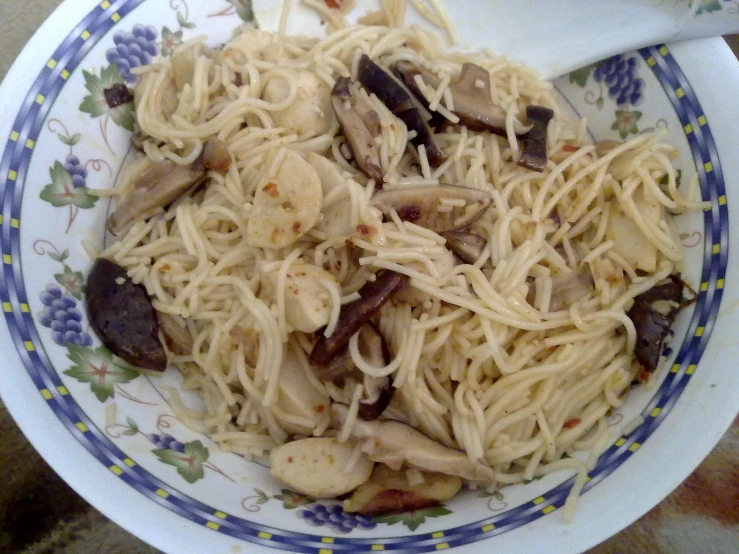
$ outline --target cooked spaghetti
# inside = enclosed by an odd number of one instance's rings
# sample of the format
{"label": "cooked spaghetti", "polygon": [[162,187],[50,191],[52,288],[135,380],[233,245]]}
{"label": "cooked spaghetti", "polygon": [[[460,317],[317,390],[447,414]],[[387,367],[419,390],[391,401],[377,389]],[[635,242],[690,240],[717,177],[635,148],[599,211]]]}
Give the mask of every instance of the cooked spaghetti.
{"label": "cooked spaghetti", "polygon": [[[223,49],[209,49],[201,39],[186,42],[171,56],[141,70],[135,97],[142,152],[115,193],[125,200],[142,174],[163,159],[184,167],[197,163],[212,136],[224,144],[231,162],[225,171],[208,170],[204,184],[187,192],[168,207],[137,216],[102,255],[124,267],[133,281],[144,285],[158,314],[167,314],[186,336],[182,349],[166,338],[169,359],[184,375],[184,388],[202,393],[204,410],[188,408],[173,389],[169,401],[182,423],[209,434],[227,450],[256,457],[298,436],[335,436],[346,442],[353,434],[362,400],[377,398],[379,381],[389,376],[395,395],[381,417],[406,423],[442,445],[465,452],[470,461],[492,469],[486,488],[518,483],[565,468],[581,473],[575,488],[582,487],[589,464],[567,455],[579,450],[600,451],[608,442],[605,420],[610,409],[620,406],[641,368],[634,356],[636,330],[627,313],[635,298],[678,271],[684,254],[670,215],[700,206],[678,191],[673,148],[661,143],[659,135],[643,134],[623,143],[592,145],[586,138],[586,121],[569,121],[562,114],[550,86],[529,70],[488,53],[454,54],[442,50],[437,36],[418,28],[390,27],[404,22],[405,2],[386,2],[386,10],[365,20],[373,25],[346,25],[342,14],[320,2],[305,2],[320,8],[333,30],[322,40],[243,28]],[[357,82],[362,53],[388,72],[403,61],[435,75],[437,86],[415,79],[431,114],[443,122],[433,139],[442,156],[435,168],[426,147],[410,145],[417,135],[374,94],[359,86],[354,92],[376,117],[375,145],[381,180],[364,174],[331,106],[331,92],[343,76]],[[386,303],[371,320],[390,348],[390,362],[365,357],[355,334],[347,349],[357,371],[339,380],[319,380],[309,360],[317,340],[335,334],[342,310],[360,298],[359,290],[383,271],[409,276],[408,285]],[[484,240],[476,258],[463,263],[449,250],[449,238],[375,202],[377,191],[434,190],[443,185],[455,185],[489,194],[491,206],[463,230]],[[467,62],[489,73],[489,100],[504,113],[504,136],[462,126],[450,90]],[[519,166],[523,150],[515,129],[533,104],[555,112],[547,130],[547,162],[541,173]],[[591,276],[583,291],[568,302],[560,289],[585,271]],[[411,0],[454,36],[445,14],[418,0]],[[466,200],[451,197],[439,201],[440,214],[464,208]],[[346,405],[345,417],[337,423],[328,407],[334,402]],[[306,397],[313,403],[311,412],[295,408]],[[298,399],[289,388],[303,386]]]}

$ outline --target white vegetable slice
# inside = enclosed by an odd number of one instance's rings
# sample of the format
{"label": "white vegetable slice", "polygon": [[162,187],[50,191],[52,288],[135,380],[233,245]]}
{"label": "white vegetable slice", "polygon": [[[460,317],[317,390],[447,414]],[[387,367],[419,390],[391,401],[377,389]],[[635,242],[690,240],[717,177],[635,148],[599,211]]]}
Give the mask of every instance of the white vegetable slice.
{"label": "white vegetable slice", "polygon": [[[634,220],[622,211],[620,207],[613,207],[609,219],[606,234],[607,239],[615,242],[613,251],[621,256],[634,268],[650,273],[655,271],[657,266],[657,248],[647,238]],[[635,192],[634,197],[634,202],[640,214],[646,220],[658,226],[662,216],[660,203],[650,194],[645,194],[643,189]]]}
{"label": "white vegetable slice", "polygon": [[270,455],[271,473],[293,490],[311,497],[329,499],[349,493],[370,479],[374,465],[366,456],[362,455],[349,473],[344,471],[353,455],[355,447],[353,442],[341,443],[335,438],[310,438],[291,442],[273,449]]}
{"label": "white vegetable slice", "polygon": [[[320,281],[325,280],[338,284],[335,278],[329,273],[315,266],[303,263],[295,263],[290,268],[285,279],[285,316],[287,323],[297,330],[307,333],[311,333],[328,324],[332,307],[331,298],[327,289]],[[273,272],[271,276],[271,285],[276,291],[277,281],[277,273]]]}
{"label": "white vegetable slice", "polygon": [[282,364],[279,383],[279,391],[277,406],[286,413],[304,418],[311,421],[311,427],[297,425],[279,418],[281,427],[292,433],[298,433],[306,435],[311,434],[320,422],[323,415],[328,408],[330,401],[328,395],[324,395],[311,384],[306,375],[292,349],[288,349]]}
{"label": "white vegetable slice", "polygon": [[[326,133],[331,125],[333,114],[330,96],[330,87],[312,73],[307,71],[298,71],[295,76],[296,86],[296,98],[294,102],[284,109],[270,113],[276,127],[282,127],[296,133],[301,140],[306,140]],[[290,84],[283,78],[274,78],[267,83],[262,94],[264,100],[275,104],[284,101],[290,92]]]}
{"label": "white vegetable slice", "polygon": [[[284,158],[274,176],[262,175],[256,190],[251,213],[248,220],[246,241],[249,246],[273,249],[283,248],[292,244],[314,227],[320,216],[323,196],[320,180],[313,167],[300,157],[296,152],[284,151]],[[268,169],[271,161],[283,153],[276,153],[264,164]]]}

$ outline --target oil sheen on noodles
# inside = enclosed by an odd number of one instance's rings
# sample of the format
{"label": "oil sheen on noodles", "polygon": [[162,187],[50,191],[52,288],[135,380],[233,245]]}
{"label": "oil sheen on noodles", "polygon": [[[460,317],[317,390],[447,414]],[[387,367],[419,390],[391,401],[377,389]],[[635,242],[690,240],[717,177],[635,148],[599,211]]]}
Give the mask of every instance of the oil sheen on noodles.
{"label": "oil sheen on noodles", "polygon": [[[383,2],[387,10],[373,17],[386,25],[347,25],[341,13],[331,9],[331,32],[322,39],[270,34],[246,27],[221,50],[208,49],[201,38],[184,43],[174,52],[184,69],[165,59],[141,70],[136,93],[136,117],[146,136],[142,158],[132,164],[117,194],[126,195],[138,174],[164,158],[183,165],[196,161],[209,137],[216,136],[226,144],[233,161],[226,174],[210,172],[206,186],[130,228],[103,254],[125,267],[134,281],[145,285],[158,312],[172,315],[192,336],[192,353],[169,356],[184,374],[184,388],[202,393],[204,410],[193,410],[171,389],[171,404],[184,424],[213,436],[225,449],[248,456],[261,456],[293,434],[349,436],[365,384],[349,378],[342,387],[317,380],[307,360],[315,338],[288,325],[286,279],[295,264],[324,270],[317,294],[329,309],[327,334],[334,330],[341,305],[356,299],[356,292],[382,268],[411,276],[410,297],[385,304],[377,320],[394,356],[389,366],[380,369],[361,359],[355,340],[350,349],[355,363],[367,376],[390,375],[398,391],[385,416],[404,421],[446,446],[458,448],[495,471],[494,489],[567,468],[580,472],[569,506],[584,483],[587,470],[608,441],[605,419],[609,411],[623,402],[638,369],[633,356],[634,326],[624,313],[631,300],[677,270],[684,254],[669,215],[699,206],[689,201],[693,191],[677,191],[674,149],[661,143],[658,135],[643,134],[601,153],[585,139],[586,122],[565,120],[548,84],[532,72],[486,52],[462,55],[443,52],[440,37],[420,29],[386,26],[404,23],[405,2]],[[327,94],[340,76],[355,76],[362,52],[386,67],[404,59],[430,69],[442,78],[439,90],[425,90],[438,112],[456,124],[447,87],[468,60],[491,72],[492,100],[507,113],[508,139],[455,126],[434,136],[447,161],[433,170],[424,152],[408,147],[409,131],[373,94],[366,97],[380,118],[378,149],[386,190],[451,183],[490,192],[494,205],[472,228],[488,244],[475,264],[456,265],[442,236],[392,215],[384,220],[370,200],[377,183],[360,179],[346,156],[348,149],[335,118],[312,134],[277,124],[278,117],[308,94]],[[260,175],[273,175],[288,156],[306,157],[317,154],[346,170],[340,184],[323,192],[322,213],[341,202],[347,233],[331,235],[321,221],[297,241],[279,250],[248,246],[245,238]],[[308,417],[296,417],[279,404],[284,360],[295,359],[303,380],[320,395],[351,406],[343,429],[331,422],[328,409]],[[549,164],[541,175],[516,165],[521,153],[512,128],[514,119],[525,120],[526,105],[547,106],[556,112],[548,133]],[[617,239],[608,238],[609,219],[618,216],[640,231],[656,262],[651,270],[637,272]],[[576,271],[586,265],[594,277],[594,295],[552,312],[553,276]],[[411,0],[427,11],[429,20],[455,36],[445,13],[419,0]],[[285,91],[280,99],[265,100],[265,88],[276,83]],[[593,452],[589,458],[568,456],[579,449]],[[658,222],[646,215],[645,203],[659,214]],[[326,11],[324,2],[306,2]],[[314,88],[305,90],[306,73]]]}

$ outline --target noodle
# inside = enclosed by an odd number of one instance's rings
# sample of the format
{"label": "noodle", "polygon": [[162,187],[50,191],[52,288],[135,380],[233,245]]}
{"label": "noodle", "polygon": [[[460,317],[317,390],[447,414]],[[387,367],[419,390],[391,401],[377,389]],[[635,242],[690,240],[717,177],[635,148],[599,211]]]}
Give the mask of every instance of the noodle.
{"label": "noodle", "polygon": [[[668,214],[704,206],[691,200],[696,184],[692,179],[686,192],[678,191],[675,171],[658,136],[643,133],[599,157],[585,138],[585,123],[562,118],[550,87],[528,70],[484,52],[467,55],[441,53],[433,36],[418,28],[403,28],[407,1],[383,0],[381,12],[367,16],[368,26],[348,26],[343,13],[315,0],[301,0],[329,22],[332,32],[320,41],[286,35],[291,2],[284,2],[278,35],[246,28],[221,50],[209,50],[199,39],[180,45],[174,55],[188,57],[192,74],[178,89],[169,59],[142,71],[137,91],[136,121],[146,138],[143,155],[126,171],[115,193],[125,198],[138,176],[163,158],[184,166],[198,159],[210,137],[218,136],[233,160],[227,172],[210,172],[205,187],[133,224],[103,255],[123,265],[133,280],[145,286],[158,312],[175,315],[192,337],[192,353],[172,357],[184,375],[188,388],[203,394],[203,412],[189,409],[174,389],[169,396],[174,412],[187,427],[208,433],[228,450],[251,456],[262,455],[294,435],[351,438],[363,397],[373,391],[372,379],[389,377],[397,392],[387,413],[494,470],[498,486],[521,482],[562,469],[575,469],[578,478],[564,509],[569,515],[588,474],[583,463],[563,457],[570,449],[600,450],[607,439],[606,414],[620,402],[639,369],[633,355],[637,332],[626,313],[634,298],[674,272],[684,253]],[[436,90],[417,80],[432,111],[458,124],[450,86],[468,60],[491,74],[491,98],[505,113],[505,137],[452,124],[434,137],[446,160],[432,168],[429,149],[406,147],[413,134],[374,94],[360,93],[378,117],[377,151],[386,182],[362,179],[334,119],[317,128],[297,128],[306,97],[327,95],[339,76],[356,76],[359,56],[366,51],[385,68],[401,59],[430,69],[440,77]],[[457,265],[444,237],[391,211],[385,219],[371,201],[375,189],[434,188],[450,182],[490,193],[493,206],[469,228],[487,243],[475,263]],[[349,342],[348,353],[362,378],[347,378],[340,385],[315,378],[308,360],[318,333],[335,335],[342,307],[360,298],[359,290],[383,268],[411,277],[403,296],[383,306],[374,321],[393,355],[381,368],[363,354],[357,333]],[[294,241],[272,249],[250,242],[251,224],[264,207],[260,201],[290,163],[308,165],[314,155],[333,166],[338,181],[321,180],[315,217]],[[522,153],[514,127],[531,103],[552,108],[556,114],[549,127],[549,161],[542,174],[517,166]],[[296,414],[284,399],[290,379],[301,379],[304,393],[349,406],[344,424],[337,427],[327,412]],[[627,220],[654,252],[654,270],[638,272],[610,230],[616,218]],[[593,294],[555,311],[557,278],[585,267],[593,275]],[[411,0],[410,5],[458,43],[459,38],[440,0]],[[440,213],[465,208],[464,198],[440,202]],[[345,471],[350,471],[362,454],[357,446]],[[422,485],[423,475],[412,469],[408,480]],[[279,84],[284,92],[278,99],[266,92]],[[309,201],[289,208],[303,215]]]}

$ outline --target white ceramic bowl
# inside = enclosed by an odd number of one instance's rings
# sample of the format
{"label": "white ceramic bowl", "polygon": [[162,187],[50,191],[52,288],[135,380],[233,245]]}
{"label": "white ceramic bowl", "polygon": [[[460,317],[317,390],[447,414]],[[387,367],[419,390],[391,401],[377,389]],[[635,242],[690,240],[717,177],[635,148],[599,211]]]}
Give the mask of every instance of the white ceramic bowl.
{"label": "white ceramic bowl", "polygon": [[[558,512],[572,483],[571,473],[556,473],[529,484],[510,487],[491,497],[470,491],[442,506],[403,516],[364,521],[349,517],[336,507],[283,490],[264,466],[221,451],[208,437],[191,432],[177,421],[167,404],[166,386],[177,386],[180,378],[173,369],[157,380],[116,365],[87,329],[82,284],[91,262],[80,245],[83,238],[101,247],[109,204],[74,185],[112,186],[129,151],[130,110],[125,106],[111,112],[100,99],[101,88],[122,77],[106,57],[118,32],[140,34],[144,47],[166,55],[181,39],[205,33],[213,44],[225,42],[246,11],[244,0],[68,0],[42,27],[23,52],[0,89],[3,116],[0,125],[0,192],[2,196],[2,273],[0,295],[8,331],[0,339],[5,362],[0,378],[0,393],[25,433],[53,468],[85,498],[120,525],[167,552],[235,552],[282,548],[298,552],[395,550],[424,552],[464,546],[464,551],[529,552],[574,552],[586,549],[626,526],[666,496],[708,453],[736,415],[739,392],[736,365],[739,350],[733,338],[738,315],[736,244],[729,240],[729,219],[737,218],[734,190],[739,179],[739,160],[734,153],[739,131],[739,114],[729,106],[739,85],[737,61],[720,39],[646,48],[571,74],[555,82],[567,108],[589,119],[592,137],[623,139],[656,126],[668,129],[668,140],[681,148],[678,164],[684,175],[698,172],[703,198],[712,202],[712,209],[678,218],[687,254],[684,276],[700,293],[696,306],[680,316],[655,389],[637,388],[609,421],[614,445],[602,456],[581,497],[574,523],[566,525]],[[484,23],[459,29],[466,43],[478,48],[486,43]],[[80,324],[66,326],[66,335],[43,314],[48,305]],[[608,74],[630,71],[627,82],[639,82],[627,96]],[[640,413],[646,422],[626,437],[621,428]],[[482,0],[475,2],[481,18],[490,17]],[[448,2],[452,18],[461,4]]]}

